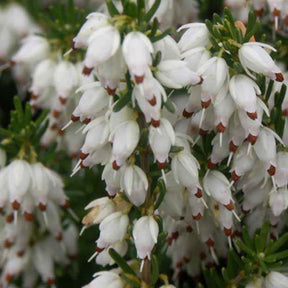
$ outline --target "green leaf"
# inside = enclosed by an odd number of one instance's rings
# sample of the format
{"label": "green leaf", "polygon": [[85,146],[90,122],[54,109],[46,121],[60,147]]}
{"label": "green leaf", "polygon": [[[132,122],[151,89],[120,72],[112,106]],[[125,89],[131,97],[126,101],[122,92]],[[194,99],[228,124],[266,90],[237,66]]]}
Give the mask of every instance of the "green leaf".
{"label": "green leaf", "polygon": [[156,255],[152,255],[151,260],[151,281],[154,287],[154,285],[155,285],[158,279],[159,275],[159,266],[158,259]]}
{"label": "green leaf", "polygon": [[267,256],[264,258],[265,262],[275,262],[288,257],[288,250],[283,250],[285,251],[282,251],[278,253],[271,254]]}
{"label": "green leaf", "polygon": [[270,225],[268,221],[265,221],[264,226],[263,224],[260,234],[259,238],[260,237],[258,245],[259,252],[265,251],[264,250],[264,249],[266,245],[270,230]]}
{"label": "green leaf", "polygon": [[130,274],[136,276],[136,273],[134,271],[126,262],[113,248],[110,248],[108,252],[109,252],[109,254],[112,258],[118,265],[123,271],[125,273]]}
{"label": "green leaf", "polygon": [[267,91],[265,96],[265,100],[268,101],[271,95],[274,83],[274,81],[272,80],[270,80],[268,86]]}
{"label": "green leaf", "polygon": [[19,124],[22,124],[23,123],[23,119],[24,117],[22,105],[20,100],[18,96],[15,96],[13,100],[14,100],[14,104],[18,119]]}
{"label": "green leaf", "polygon": [[172,101],[168,98],[166,102],[165,101],[164,105],[167,109],[168,111],[174,114],[175,112],[176,111],[174,102]]}
{"label": "green leaf", "polygon": [[117,101],[113,108],[113,112],[118,112],[128,104],[131,99],[131,98],[132,93],[130,89],[128,92]]}
{"label": "green leaf", "polygon": [[172,153],[176,153],[180,152],[184,150],[184,147],[180,146],[171,146],[170,151]]}
{"label": "green leaf", "polygon": [[169,28],[167,29],[159,35],[158,36],[154,36],[150,38],[151,42],[153,43],[158,41],[164,38],[168,35],[172,33],[173,29],[171,28]]}
{"label": "green leaf", "polygon": [[247,228],[244,225],[242,229],[242,234],[243,240],[246,246],[250,248],[250,249],[254,249],[253,241],[252,240],[250,236],[249,235]]}
{"label": "green leaf", "polygon": [[[123,274],[121,274],[121,276],[125,282],[126,283],[131,285],[131,287],[136,288],[140,288],[141,286],[141,284],[139,278],[137,276],[125,273]],[[98,287],[101,288],[103,287]],[[104,286],[103,288],[105,288]]]}
{"label": "green leaf", "polygon": [[155,1],[145,16],[144,19],[146,22],[150,22],[150,21],[158,9],[161,3],[161,0],[155,0]]}
{"label": "green leaf", "polygon": [[13,134],[12,133],[11,131],[0,127],[0,135],[7,136],[5,137],[9,137]]}
{"label": "green leaf", "polygon": [[118,15],[120,14],[112,0],[106,0],[106,2],[107,8],[111,17],[116,16],[114,15]]}
{"label": "green leaf", "polygon": [[156,203],[155,204],[154,208],[155,210],[158,209],[162,202],[165,196],[166,192],[166,188],[165,183],[163,179],[159,179],[157,185],[157,186],[159,189],[159,195]]}
{"label": "green leaf", "polygon": [[156,67],[160,64],[162,56],[162,55],[161,51],[157,51],[155,56],[153,60],[153,66]]}
{"label": "green leaf", "polygon": [[239,248],[243,251],[247,253],[248,255],[253,257],[255,256],[255,252],[251,249],[245,244],[241,241],[240,240],[236,240],[236,243]]}

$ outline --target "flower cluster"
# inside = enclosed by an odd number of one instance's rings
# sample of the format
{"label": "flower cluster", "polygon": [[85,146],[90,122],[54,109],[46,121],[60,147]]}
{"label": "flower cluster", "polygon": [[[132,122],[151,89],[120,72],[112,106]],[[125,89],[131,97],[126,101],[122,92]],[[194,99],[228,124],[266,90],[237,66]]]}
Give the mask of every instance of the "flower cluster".
{"label": "flower cluster", "polygon": [[[77,256],[77,229],[73,223],[69,221],[64,229],[62,222],[62,212],[60,208],[70,209],[68,200],[63,190],[63,182],[59,175],[46,167],[40,163],[35,163],[31,164],[24,160],[16,159],[6,166],[2,165],[0,171],[1,195],[0,206],[4,214],[1,218],[1,283],[3,287],[7,287],[8,283],[21,275],[23,279],[23,286],[33,288],[38,282],[39,275],[43,282],[52,285],[55,279],[55,263],[64,266],[68,265],[70,261],[69,257],[72,259]],[[1,160],[5,158],[1,156]]]}

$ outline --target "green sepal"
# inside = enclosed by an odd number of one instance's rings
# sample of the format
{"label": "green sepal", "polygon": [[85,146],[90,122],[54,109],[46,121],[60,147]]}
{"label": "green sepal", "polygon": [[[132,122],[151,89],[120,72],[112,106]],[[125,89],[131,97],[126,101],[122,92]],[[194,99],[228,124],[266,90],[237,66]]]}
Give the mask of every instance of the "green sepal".
{"label": "green sepal", "polygon": [[118,112],[124,108],[129,102],[131,100],[132,92],[130,89],[124,96],[120,97],[120,98],[116,103],[113,108],[113,112]]}
{"label": "green sepal", "polygon": [[130,274],[136,276],[136,273],[134,271],[126,262],[113,248],[110,248],[108,252],[109,252],[109,254],[112,258],[123,271],[125,273]]}

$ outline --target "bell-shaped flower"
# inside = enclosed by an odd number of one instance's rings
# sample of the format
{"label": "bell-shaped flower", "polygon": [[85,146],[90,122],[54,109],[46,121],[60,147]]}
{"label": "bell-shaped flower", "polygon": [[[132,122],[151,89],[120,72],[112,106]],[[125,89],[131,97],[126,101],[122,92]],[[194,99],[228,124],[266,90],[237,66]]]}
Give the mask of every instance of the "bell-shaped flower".
{"label": "bell-shaped flower", "polygon": [[104,146],[97,149],[86,157],[85,159],[81,161],[80,166],[82,168],[92,167],[99,164],[104,165],[105,165],[110,161],[111,157],[112,148],[110,143],[108,143],[104,145]]}
{"label": "bell-shaped flower", "polygon": [[106,61],[116,53],[120,45],[120,34],[118,30],[112,26],[106,26],[98,29],[91,35],[88,41],[88,47],[85,58],[84,62],[85,66],[82,73],[89,75],[95,66]]}
{"label": "bell-shaped flower", "polygon": [[[158,52],[158,51],[161,52],[161,60],[180,60],[181,57],[180,52],[180,51],[176,42],[169,34],[162,39],[153,43],[154,49],[154,54]],[[191,69],[194,71],[196,70]]]}
{"label": "bell-shaped flower", "polygon": [[282,187],[287,185],[288,183],[288,153],[286,152],[278,152],[277,155],[276,167],[277,166],[275,177],[275,181],[278,187]]}
{"label": "bell-shaped flower", "polygon": [[229,90],[232,97],[236,105],[240,108],[246,111],[247,115],[253,120],[257,118],[257,95],[260,95],[261,93],[260,89],[255,82],[248,77],[244,75],[236,75],[231,78],[231,80],[229,86]]}
{"label": "bell-shaped flower", "polygon": [[181,37],[179,42],[178,43],[181,53],[182,53],[190,49],[192,49],[198,47],[203,47],[209,44],[210,40],[209,39],[209,32],[205,24],[201,23],[190,23],[182,26],[176,31],[179,32],[185,29],[187,29]]}
{"label": "bell-shaped flower", "polygon": [[198,169],[200,168],[199,164],[195,158],[189,152],[181,151],[173,156],[171,166],[172,170],[176,183],[180,184],[185,187],[191,190],[195,188],[199,183],[198,173]]}
{"label": "bell-shaped flower", "polygon": [[[211,100],[218,94],[220,90],[223,86],[226,80],[227,82],[229,76],[228,71],[228,67],[225,60],[220,57],[212,57],[198,69],[197,74],[203,79],[203,83],[201,85],[202,90],[201,91],[202,95],[201,96],[202,104],[203,108],[207,108],[206,106],[210,104]],[[228,86],[226,89],[228,90]]]}
{"label": "bell-shaped flower", "polygon": [[34,35],[30,35],[24,39],[20,48],[12,58],[12,62],[22,64],[20,63],[27,64],[36,63],[48,57],[50,50],[50,48],[49,43],[47,39],[43,37]]}
{"label": "bell-shaped flower", "polygon": [[136,121],[130,120],[119,125],[111,132],[109,140],[113,143],[112,154],[112,162],[116,161],[115,162],[115,166],[119,168],[119,167],[123,165],[126,160],[133,152],[137,146],[140,136],[140,130],[138,125]]}
{"label": "bell-shaped flower", "polygon": [[159,227],[157,222],[156,221],[153,217],[154,216],[144,216],[139,219],[138,219],[134,225],[133,230],[133,236],[137,253],[138,258],[143,259],[147,257],[150,261],[151,257],[151,253],[157,241],[159,231]]}
{"label": "bell-shaped flower", "polygon": [[154,155],[154,157],[157,161],[159,167],[161,168],[165,167],[171,147],[171,146],[175,144],[175,134],[174,130],[172,126],[168,120],[164,118],[160,118],[160,126],[156,128],[151,125],[149,128],[149,143]]}
{"label": "bell-shaped flower", "polygon": [[89,283],[89,284],[84,286],[83,288],[96,288],[100,287],[113,288],[124,288],[124,283],[118,274],[115,273],[111,271],[102,271],[104,272],[100,272],[96,273],[95,277],[96,278]]}
{"label": "bell-shaped flower", "polygon": [[142,83],[145,76],[146,71],[152,63],[152,57],[151,55],[154,51],[153,46],[148,37],[144,34],[140,32],[129,32],[124,39],[122,47],[123,55],[126,63],[129,69],[131,75],[133,75],[137,84]]}
{"label": "bell-shaped flower", "polygon": [[109,98],[106,91],[103,87],[99,86],[98,87],[90,88],[84,91],[77,106],[73,111],[71,119],[75,121],[80,119],[83,121],[87,120],[91,120],[93,119],[108,106],[109,102]]}
{"label": "bell-shaped flower", "polygon": [[194,72],[189,68],[187,63],[183,61],[177,60],[164,60],[158,65],[157,70],[155,74],[158,80],[165,86],[169,88],[176,89],[180,89],[186,86],[196,85],[201,83],[202,79]]}
{"label": "bell-shaped flower", "polygon": [[281,213],[288,208],[288,192],[287,187],[282,187],[281,189],[280,187],[277,191],[273,191],[270,196],[269,200],[269,204],[273,213],[276,217],[280,216]]}
{"label": "bell-shaped flower", "polygon": [[129,219],[127,215],[126,214],[122,214],[122,212],[114,212],[114,213],[105,218],[101,223],[99,227],[100,233],[99,239],[97,241],[97,245],[99,248],[103,248],[107,247],[112,244],[123,240],[127,232],[127,230],[129,223]]}
{"label": "bell-shaped flower", "polygon": [[272,47],[261,43],[253,42],[244,43],[239,50],[239,57],[241,64],[245,70],[248,75],[255,79],[257,78],[248,70],[250,70],[256,73],[260,73],[273,80],[281,82],[284,80],[283,74],[282,74],[280,69],[275,63],[271,57],[264,48],[269,48],[274,51],[276,50]]}
{"label": "bell-shaped flower", "polygon": [[33,93],[34,97],[37,97],[38,95],[43,93],[45,89],[52,85],[55,66],[55,62],[49,58],[38,63],[33,73],[32,79],[32,83],[30,88],[30,92]]}
{"label": "bell-shaped flower", "polygon": [[183,111],[183,116],[186,118],[191,118],[194,113],[199,111],[202,109],[201,102],[201,93],[202,89],[200,85],[196,85],[198,86],[191,86],[189,89],[189,91],[190,95],[184,110]]}
{"label": "bell-shaped flower", "polygon": [[228,237],[232,235],[233,219],[233,213],[224,207],[225,206],[220,205],[219,208],[218,212],[217,219],[224,231],[226,236],[228,236]]}
{"label": "bell-shaped flower", "polygon": [[288,277],[281,273],[275,271],[271,271],[265,278],[265,288],[286,288],[288,284]]}
{"label": "bell-shaped flower", "polygon": [[212,196],[215,200],[225,206],[228,210],[232,210],[234,209],[234,205],[232,199],[230,187],[230,184],[228,180],[223,173],[219,172],[220,171],[212,170],[214,171],[209,171],[205,176],[203,182],[204,188],[207,194]]}
{"label": "bell-shaped flower", "polygon": [[229,142],[228,133],[223,133],[221,136],[221,133],[215,136],[211,144],[213,145],[212,152],[208,161],[208,168],[210,169],[214,169],[215,165],[219,163],[227,157],[229,156]]}
{"label": "bell-shaped flower", "polygon": [[206,47],[196,47],[196,48],[189,50],[186,52],[182,53],[182,58],[184,58],[184,61],[187,62],[188,66],[192,71],[196,71],[210,59],[211,55],[209,51],[204,48]]}
{"label": "bell-shaped flower", "polygon": [[109,195],[112,196],[117,195],[115,194],[121,190],[121,182],[122,174],[125,168],[125,166],[122,166],[118,171],[114,170],[110,162],[107,164],[106,164],[102,173],[102,180],[105,180],[106,186],[106,190]]}
{"label": "bell-shaped flower", "polygon": [[67,99],[71,94],[72,93],[74,93],[74,90],[78,84],[79,79],[78,76],[77,70],[75,66],[75,65],[68,61],[60,61],[55,68],[53,82],[57,95],[58,96],[61,103],[64,104],[66,103]]}
{"label": "bell-shaped flower", "polygon": [[283,5],[285,1],[283,0],[267,0],[270,10],[275,16],[279,16],[281,12]]}
{"label": "bell-shaped flower", "polygon": [[27,192],[30,186],[31,182],[31,170],[30,166],[26,161],[22,160],[14,160],[7,168],[6,174],[7,180],[7,186],[8,184],[10,202],[12,203],[13,209],[18,210],[24,196]]}
{"label": "bell-shaped flower", "polygon": [[88,124],[83,131],[83,133],[87,132],[85,137],[85,141],[81,149],[80,159],[84,159],[88,156],[87,155],[96,150],[102,147],[106,144],[108,143],[109,133],[109,125],[107,121],[106,121],[104,117],[99,117]]}
{"label": "bell-shaped flower", "polygon": [[125,168],[125,169],[122,176],[121,183],[121,187],[125,192],[126,195],[131,202],[137,207],[143,204],[145,201],[148,189],[148,181],[147,177],[145,173],[142,169],[135,165],[130,165]]}
{"label": "bell-shaped flower", "polygon": [[73,40],[73,48],[75,49],[82,48],[86,48],[88,45],[88,40],[91,35],[98,29],[105,26],[108,26],[108,19],[109,19],[106,15],[102,13],[94,12],[95,13],[90,13],[86,18],[86,22],[82,25],[80,30],[77,35]]}
{"label": "bell-shaped flower", "polygon": [[63,242],[65,246],[66,250],[68,254],[71,259],[75,259],[77,257],[78,251],[78,242],[79,232],[75,224],[69,223],[69,224],[68,228],[63,231]]}
{"label": "bell-shaped flower", "polygon": [[196,221],[199,221],[203,216],[205,212],[205,207],[201,199],[198,198],[193,195],[193,193],[189,193],[189,206],[191,210],[193,219]]}

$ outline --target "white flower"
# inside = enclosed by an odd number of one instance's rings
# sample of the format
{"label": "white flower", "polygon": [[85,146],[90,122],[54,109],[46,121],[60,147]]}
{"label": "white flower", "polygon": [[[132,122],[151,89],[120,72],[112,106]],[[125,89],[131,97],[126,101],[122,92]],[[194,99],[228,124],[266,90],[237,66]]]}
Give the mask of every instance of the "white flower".
{"label": "white flower", "polygon": [[165,86],[169,88],[180,89],[186,86],[195,85],[201,83],[201,77],[199,77],[196,73],[189,69],[188,65],[186,62],[178,60],[164,60],[159,64],[157,68],[156,75],[157,79]]}
{"label": "white flower", "polygon": [[72,259],[77,257],[78,251],[78,238],[79,232],[75,224],[70,223],[67,229],[64,230],[63,235],[63,241],[68,254]]}
{"label": "white flower", "polygon": [[135,165],[131,165],[126,167],[123,173],[121,181],[121,187],[125,192],[130,201],[137,207],[141,205],[145,202],[146,197],[148,188],[148,181],[147,177],[145,173],[142,169]]}
{"label": "white flower", "polygon": [[184,59],[184,61],[188,63],[188,67],[193,71],[197,71],[200,67],[210,59],[211,55],[209,51],[208,51],[203,47],[197,47],[183,53],[182,56]]}
{"label": "white flower", "polygon": [[278,152],[277,155],[277,167],[275,177],[275,181],[278,187],[282,187],[287,185],[288,183],[288,153],[286,152]]}
{"label": "white flower", "polygon": [[188,29],[182,36],[178,44],[179,48],[182,53],[190,49],[192,49],[196,47],[203,47],[209,44],[209,34],[208,29],[207,29],[205,24],[201,23],[189,23],[191,24],[186,24],[180,27],[177,31],[178,32],[183,30],[184,29]]}
{"label": "white flower", "polygon": [[273,213],[276,217],[280,215],[283,211],[287,209],[288,205],[288,191],[286,187],[281,187],[283,188],[279,188],[277,191],[273,191],[273,192],[270,196],[269,200],[269,204]]}
{"label": "white flower", "polygon": [[139,141],[140,134],[140,130],[138,125],[136,121],[131,120],[120,124],[111,132],[109,140],[113,143],[112,154],[112,162],[116,161],[115,162],[116,166],[122,166],[128,157],[132,154],[136,147]]}
{"label": "white flower", "polygon": [[163,168],[166,164],[171,147],[171,146],[175,144],[175,134],[174,130],[172,126],[168,120],[164,118],[160,118],[160,126],[156,128],[151,125],[149,129],[149,143],[154,155],[155,159],[157,160],[158,166]]}
{"label": "white flower", "polygon": [[106,26],[100,28],[93,33],[90,37],[88,43],[88,47],[85,58],[84,65],[85,63],[85,67],[82,72],[89,75],[95,66],[106,61],[116,53],[120,45],[120,35],[117,29],[111,26]]}
{"label": "white flower", "polygon": [[24,196],[27,192],[29,188],[31,181],[31,170],[30,166],[26,161],[22,160],[15,160],[8,166],[6,174],[7,176],[7,182],[9,191],[10,201],[12,205],[15,210],[18,210]]}
{"label": "white flower", "polygon": [[169,35],[167,35],[167,36],[160,40],[153,43],[155,56],[158,51],[161,52],[161,60],[180,60],[181,54],[180,56],[180,51],[175,40]]}
{"label": "white flower", "polygon": [[73,40],[73,48],[86,48],[88,45],[88,40],[91,35],[98,29],[104,26],[108,26],[108,17],[104,14],[96,12],[92,13],[91,13],[85,18],[87,19],[85,23],[82,26],[76,37]]}
{"label": "white flower", "polygon": [[253,120],[257,118],[257,96],[256,94],[260,95],[261,93],[260,89],[255,82],[248,77],[244,75],[236,75],[232,77],[232,78],[229,85],[229,90],[232,97],[237,106],[242,109],[246,111],[248,116]]}
{"label": "white flower", "polygon": [[142,83],[145,76],[145,71],[148,69],[152,62],[151,54],[153,53],[153,48],[152,44],[149,39],[146,35],[140,32],[130,32],[124,39],[122,47],[123,55],[130,72],[135,78],[135,83]]}
{"label": "white flower", "polygon": [[268,4],[270,8],[270,11],[276,16],[278,16],[281,12],[284,1],[285,0],[267,0]]}
{"label": "white flower", "polygon": [[66,103],[67,99],[71,94],[74,90],[78,84],[79,80],[77,70],[74,64],[68,61],[60,61],[57,65],[54,72],[53,82],[57,95],[58,96],[61,103],[64,104]]}
{"label": "white flower", "polygon": [[152,251],[157,241],[159,230],[158,223],[154,220],[153,216],[144,216],[137,220],[138,221],[134,224],[133,231],[133,236],[135,244],[137,251],[137,256],[141,259],[145,259],[146,257],[150,260],[151,255],[151,251]]}
{"label": "white flower", "polygon": [[225,176],[225,175],[218,171],[214,170],[206,174],[203,181],[204,188],[207,194],[212,196],[217,202],[219,202],[224,205],[227,209],[232,210],[234,209],[233,201],[232,200],[230,187],[229,189],[230,184],[228,180]]}
{"label": "white flower", "polygon": [[129,223],[129,219],[127,215],[120,212],[114,212],[114,213],[105,218],[101,223],[99,227],[100,232],[100,236],[98,240],[97,241],[97,246],[100,248],[104,248],[109,246],[109,245],[123,240],[127,232],[127,230]]}
{"label": "white flower", "polygon": [[43,93],[45,89],[52,85],[53,78],[55,66],[55,62],[50,59],[46,59],[38,63],[33,73],[32,80],[32,84],[30,88],[30,90],[33,94],[34,96],[38,96],[38,95]]}
{"label": "white flower", "polygon": [[176,183],[180,184],[183,186],[188,188],[188,189],[192,190],[199,184],[198,173],[198,169],[200,168],[199,164],[195,158],[189,152],[181,151],[174,156],[172,157],[172,161],[171,166],[172,170]]}
{"label": "white flower", "polygon": [[20,48],[12,58],[12,61],[16,63],[22,63],[27,64],[32,63],[36,63],[46,58],[47,58],[48,55],[50,51],[49,43],[47,39],[43,37],[34,35],[30,35],[23,40],[22,45]]}
{"label": "white flower", "polygon": [[278,272],[272,271],[266,276],[265,281],[265,288],[286,288],[288,285],[288,277],[283,274]]}
{"label": "white flower", "polygon": [[109,271],[106,271],[102,272],[97,272],[95,276],[96,278],[89,283],[90,284],[84,286],[83,288],[96,288],[100,287],[111,288],[123,288],[124,286],[124,284],[118,274]]}
{"label": "white flower", "polygon": [[103,197],[95,200],[89,203],[85,208],[85,210],[91,209],[91,211],[84,217],[82,222],[85,226],[89,226],[95,224],[100,224],[104,219],[116,211],[116,207],[112,200],[107,197]]}
{"label": "white flower", "polygon": [[[248,75],[255,79],[255,76],[251,74],[250,70],[256,73],[261,73],[270,78],[277,81],[282,82],[284,79],[280,69],[277,66],[269,54],[261,47],[268,47],[264,44],[255,42],[250,42],[242,45],[242,46],[239,50],[239,58],[242,65]],[[268,46],[271,50],[276,51],[272,47]]]}
{"label": "white flower", "polygon": [[114,196],[117,192],[119,192],[121,188],[120,183],[122,175],[123,170],[125,169],[125,166],[122,166],[118,171],[114,170],[110,162],[107,164],[106,164],[102,173],[102,180],[105,180],[106,186],[106,190],[110,196]]}

